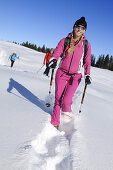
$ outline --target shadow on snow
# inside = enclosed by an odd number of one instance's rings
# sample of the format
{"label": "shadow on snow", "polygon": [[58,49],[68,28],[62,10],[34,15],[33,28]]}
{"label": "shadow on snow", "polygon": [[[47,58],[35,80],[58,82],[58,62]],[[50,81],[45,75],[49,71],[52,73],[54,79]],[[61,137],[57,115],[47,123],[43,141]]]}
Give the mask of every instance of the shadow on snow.
{"label": "shadow on snow", "polygon": [[[46,107],[45,102],[46,101],[41,100],[26,88],[22,85],[20,84],[12,78],[10,78],[9,85],[9,87],[7,89],[8,92],[13,94],[17,96],[18,97],[23,98],[21,99],[27,100],[34,104],[43,110],[43,111],[48,113],[51,114],[52,110],[51,106],[50,108],[48,108]],[[24,98],[21,97],[12,92],[11,92],[14,87]]]}

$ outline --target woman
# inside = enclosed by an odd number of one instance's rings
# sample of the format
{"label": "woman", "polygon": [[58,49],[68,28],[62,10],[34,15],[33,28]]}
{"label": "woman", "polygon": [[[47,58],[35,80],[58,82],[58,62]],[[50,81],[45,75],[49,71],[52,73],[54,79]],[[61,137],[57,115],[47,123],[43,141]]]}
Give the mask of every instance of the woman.
{"label": "woman", "polygon": [[[84,34],[87,28],[87,24],[85,20],[85,17],[81,17],[80,19],[76,21],[73,27],[73,31],[71,35],[70,33],[68,36],[70,38],[70,42],[67,46],[65,50],[64,51],[64,46],[65,38],[61,39],[56,48],[50,61],[49,66],[51,68],[55,68],[58,60],[60,56],[64,53],[60,66],[57,70],[55,80],[55,102],[53,110],[53,112],[51,120],[51,124],[58,127],[60,123],[60,114],[64,114],[68,116],[71,116],[72,109],[71,108],[72,103],[72,99],[77,88],[81,80],[82,76],[81,68],[83,61],[83,52],[84,48],[83,47],[83,41],[87,40]],[[89,42],[88,41],[87,48],[87,53],[84,60],[84,69],[85,79],[85,83],[89,84],[91,83],[90,76],[91,55],[91,47]]]}
{"label": "woman", "polygon": [[18,60],[19,58],[20,57],[16,55],[16,52],[15,52],[9,56],[9,58],[11,62],[11,67],[13,67],[16,57]]}
{"label": "woman", "polygon": [[45,57],[43,62],[44,66],[46,61],[46,68],[43,74],[47,76],[49,75],[50,67],[48,67],[49,63],[49,61],[53,53],[53,48],[51,48],[50,52],[48,52],[45,56]]}

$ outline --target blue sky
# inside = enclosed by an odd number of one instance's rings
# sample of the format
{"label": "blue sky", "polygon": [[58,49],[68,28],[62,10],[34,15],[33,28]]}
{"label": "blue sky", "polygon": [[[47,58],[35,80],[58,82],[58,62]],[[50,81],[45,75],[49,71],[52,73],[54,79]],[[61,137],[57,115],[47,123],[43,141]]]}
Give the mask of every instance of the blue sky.
{"label": "blue sky", "polygon": [[51,47],[55,48],[60,39],[66,37],[68,33],[72,31],[73,26],[76,20],[80,18],[81,16],[85,16],[88,26],[85,34],[87,39],[91,44],[92,49],[92,53],[97,57],[102,54],[108,54],[113,55],[113,0],[105,1],[101,1],[97,0],[93,1],[89,0],[78,0],[80,1],[72,0],[31,0],[2,0],[0,3],[0,40],[9,41],[15,41],[20,43],[28,41],[37,45],[38,46],[42,46],[44,43],[46,47],[52,48]]}

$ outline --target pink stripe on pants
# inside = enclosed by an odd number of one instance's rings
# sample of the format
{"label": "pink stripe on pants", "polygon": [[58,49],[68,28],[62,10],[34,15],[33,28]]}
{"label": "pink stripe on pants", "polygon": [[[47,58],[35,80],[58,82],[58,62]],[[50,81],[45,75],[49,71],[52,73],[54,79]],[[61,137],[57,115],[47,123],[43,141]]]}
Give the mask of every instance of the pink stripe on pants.
{"label": "pink stripe on pants", "polygon": [[62,111],[67,112],[71,112],[72,99],[77,88],[80,82],[81,78],[82,75],[80,74],[74,75],[72,76],[73,78],[73,82],[71,86],[69,83],[69,81],[71,76],[68,75],[64,72],[62,70],[58,69],[56,73],[55,82],[55,102],[53,110],[53,112],[51,120],[51,124],[55,125],[59,125],[60,123],[60,111],[62,108]]}

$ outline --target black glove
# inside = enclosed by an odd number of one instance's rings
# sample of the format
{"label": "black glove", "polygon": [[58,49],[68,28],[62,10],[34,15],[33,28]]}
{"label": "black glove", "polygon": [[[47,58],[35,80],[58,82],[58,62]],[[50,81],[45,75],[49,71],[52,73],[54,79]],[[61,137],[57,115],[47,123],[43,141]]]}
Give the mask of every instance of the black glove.
{"label": "black glove", "polygon": [[49,63],[48,67],[55,69],[57,65],[57,61],[54,57],[52,60],[52,57],[49,61]]}
{"label": "black glove", "polygon": [[91,77],[88,75],[86,75],[85,82],[85,84],[89,85],[90,83],[91,85]]}

